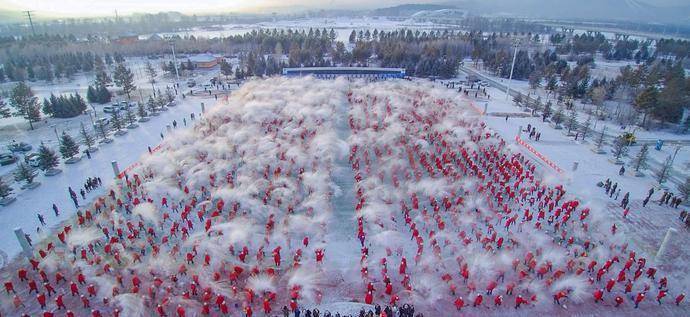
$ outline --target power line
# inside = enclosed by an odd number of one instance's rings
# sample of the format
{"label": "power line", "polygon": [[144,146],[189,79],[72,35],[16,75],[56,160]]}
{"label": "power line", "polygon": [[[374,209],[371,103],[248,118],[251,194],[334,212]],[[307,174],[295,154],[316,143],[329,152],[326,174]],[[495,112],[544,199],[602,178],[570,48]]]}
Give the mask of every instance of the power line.
{"label": "power line", "polygon": [[29,10],[23,12],[27,13],[26,14],[31,27],[33,36],[35,37],[36,35],[35,29],[33,24],[31,16],[31,12],[34,12],[32,11],[27,11]]}

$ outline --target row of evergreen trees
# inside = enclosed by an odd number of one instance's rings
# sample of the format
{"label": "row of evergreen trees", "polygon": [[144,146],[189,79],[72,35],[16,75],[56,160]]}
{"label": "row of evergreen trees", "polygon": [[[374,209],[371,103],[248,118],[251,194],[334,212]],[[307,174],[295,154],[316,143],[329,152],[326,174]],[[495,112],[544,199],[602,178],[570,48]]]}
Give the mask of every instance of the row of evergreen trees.
{"label": "row of evergreen trees", "polygon": [[103,104],[110,102],[112,98],[112,95],[104,85],[99,85],[93,86],[89,85],[87,91],[87,98],[88,102],[92,103],[96,103]]}
{"label": "row of evergreen trees", "polygon": [[61,78],[70,78],[80,72],[87,72],[94,71],[98,65],[120,63],[124,61],[124,57],[119,53],[112,54],[107,53],[102,56],[89,51],[83,52],[79,51],[59,54],[53,53],[49,50],[44,53],[45,48],[37,44],[36,50],[36,54],[30,55],[25,54],[21,55],[8,54],[0,69],[0,82],[11,81],[22,81],[26,80],[33,81],[39,80],[50,81]]}
{"label": "row of evergreen trees", "polygon": [[51,93],[50,98],[44,98],[42,108],[42,112],[54,118],[69,118],[77,116],[83,113],[87,108],[86,102],[79,93],[66,95],[61,95],[58,97]]}

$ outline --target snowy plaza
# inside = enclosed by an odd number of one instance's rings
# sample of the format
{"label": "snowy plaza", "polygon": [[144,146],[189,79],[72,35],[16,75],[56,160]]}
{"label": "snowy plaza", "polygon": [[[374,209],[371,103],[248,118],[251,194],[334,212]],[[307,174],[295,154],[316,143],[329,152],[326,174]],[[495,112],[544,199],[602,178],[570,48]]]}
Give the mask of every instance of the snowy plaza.
{"label": "snowy plaza", "polygon": [[[187,97],[174,111],[200,113],[195,121],[169,131],[155,151],[146,151],[161,141],[157,131],[126,135],[94,154],[94,159],[70,168],[33,191],[18,196],[18,201],[3,211],[2,249],[14,259],[0,271],[8,295],[0,301],[3,316],[37,315],[49,310],[60,316],[70,309],[74,316],[196,316],[283,315],[283,310],[310,309],[357,312],[359,307],[412,305],[426,316],[556,315],[561,316],[686,315],[687,263],[678,263],[690,256],[685,229],[678,219],[678,210],[652,203],[641,206],[649,185],[639,178],[627,181],[633,199],[625,210],[595,185],[615,167],[584,144],[557,133],[545,135],[539,143],[517,138],[518,127],[534,126],[547,130],[541,120],[512,116],[519,111],[508,100],[475,100],[437,83],[419,80],[368,82],[361,80],[274,77],[248,81],[226,99]],[[65,211],[34,241],[32,257],[25,257],[11,229],[34,220],[34,209],[48,210],[54,201]],[[50,184],[69,183],[99,172],[106,186],[95,192],[74,211],[64,189]],[[150,122],[162,130],[173,117],[171,110]],[[109,165],[117,160],[123,173],[115,179]],[[575,159],[580,165],[576,172],[569,169]],[[208,105],[201,115],[200,101]],[[661,242],[671,227],[668,241]]]}

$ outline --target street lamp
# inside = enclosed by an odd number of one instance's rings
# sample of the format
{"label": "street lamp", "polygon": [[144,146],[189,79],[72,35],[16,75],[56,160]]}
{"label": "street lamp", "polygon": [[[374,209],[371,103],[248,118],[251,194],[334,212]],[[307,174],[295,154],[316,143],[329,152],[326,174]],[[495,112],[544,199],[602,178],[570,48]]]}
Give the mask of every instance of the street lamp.
{"label": "street lamp", "polygon": [[176,59],[175,52],[175,45],[174,41],[171,36],[168,41],[171,48],[173,59],[173,63],[175,71],[176,77],[176,83],[179,82],[179,73]]}
{"label": "street lamp", "polygon": [[517,50],[520,44],[520,40],[516,39],[513,43],[514,49],[514,53],[512,61],[510,73],[506,91],[506,100],[509,100],[511,81],[512,83],[512,78],[514,70],[515,63],[517,54]]}

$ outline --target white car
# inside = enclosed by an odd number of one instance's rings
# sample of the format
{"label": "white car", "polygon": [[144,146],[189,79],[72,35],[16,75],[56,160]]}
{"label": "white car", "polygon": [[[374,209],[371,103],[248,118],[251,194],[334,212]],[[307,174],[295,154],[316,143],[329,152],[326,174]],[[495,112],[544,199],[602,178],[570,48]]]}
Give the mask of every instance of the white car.
{"label": "white car", "polygon": [[110,113],[119,112],[120,110],[120,106],[116,104],[115,105],[109,106],[104,106],[103,108],[103,112],[106,113]]}
{"label": "white car", "polygon": [[26,163],[30,166],[35,168],[39,167],[39,154],[37,153],[32,153],[27,155],[26,155],[24,159]]}

